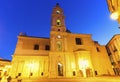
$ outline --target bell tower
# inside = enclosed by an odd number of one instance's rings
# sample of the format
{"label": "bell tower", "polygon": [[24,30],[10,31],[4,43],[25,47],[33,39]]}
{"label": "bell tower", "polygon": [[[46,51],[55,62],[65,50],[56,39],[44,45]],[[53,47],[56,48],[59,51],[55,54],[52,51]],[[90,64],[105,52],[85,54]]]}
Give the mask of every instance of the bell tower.
{"label": "bell tower", "polygon": [[65,32],[66,30],[65,23],[64,18],[65,20],[65,17],[63,13],[63,11],[60,7],[58,3],[57,3],[55,7],[53,9],[52,14],[51,27],[51,31],[55,31],[59,32],[57,31],[61,32]]}
{"label": "bell tower", "polygon": [[57,3],[55,7],[53,9],[52,14],[51,25],[50,40],[50,50],[49,55],[50,61],[49,59],[50,63],[49,68],[49,74],[50,72],[49,77],[52,78],[61,77],[65,77],[65,73],[66,75],[65,71],[66,67],[65,69],[66,65],[65,67],[65,55],[64,51],[65,52],[67,47],[66,40],[66,33],[65,20],[64,22],[65,17],[63,13],[63,11],[60,7],[58,3]]}

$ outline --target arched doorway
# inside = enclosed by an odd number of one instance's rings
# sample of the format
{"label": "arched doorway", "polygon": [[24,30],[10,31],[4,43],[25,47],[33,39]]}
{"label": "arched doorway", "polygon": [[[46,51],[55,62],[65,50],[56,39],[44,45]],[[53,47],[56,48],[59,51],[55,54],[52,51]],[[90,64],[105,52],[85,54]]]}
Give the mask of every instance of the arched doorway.
{"label": "arched doorway", "polygon": [[58,63],[58,76],[63,76],[63,65],[60,63]]}

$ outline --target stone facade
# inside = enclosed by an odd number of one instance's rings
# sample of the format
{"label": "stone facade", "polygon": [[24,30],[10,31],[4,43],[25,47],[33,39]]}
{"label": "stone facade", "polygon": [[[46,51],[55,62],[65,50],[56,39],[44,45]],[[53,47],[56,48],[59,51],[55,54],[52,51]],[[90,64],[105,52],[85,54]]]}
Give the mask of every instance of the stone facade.
{"label": "stone facade", "polygon": [[67,29],[65,25],[65,17],[63,11],[58,4],[53,8],[51,24],[50,38],[44,38],[28,36],[23,34],[21,34],[18,36],[18,40],[15,51],[13,55],[12,63],[12,67],[10,75],[13,77],[18,77],[20,76],[24,78],[31,78],[35,77],[37,78],[41,77],[52,78],[60,78],[65,77],[63,78],[74,77],[91,77],[99,75],[105,75],[103,74],[110,75],[114,75],[114,74],[108,55],[105,46],[98,44],[98,42],[92,40],[92,35],[90,34],[78,34],[72,33],[68,30]]}
{"label": "stone facade", "polygon": [[120,75],[120,34],[116,34],[118,35],[114,35],[111,40],[110,40],[106,46],[108,53],[112,66],[113,69],[115,73],[115,75]]}
{"label": "stone facade", "polygon": [[11,61],[9,60],[4,59],[0,58],[0,80],[1,78],[1,77],[6,76],[8,76],[11,68]]}

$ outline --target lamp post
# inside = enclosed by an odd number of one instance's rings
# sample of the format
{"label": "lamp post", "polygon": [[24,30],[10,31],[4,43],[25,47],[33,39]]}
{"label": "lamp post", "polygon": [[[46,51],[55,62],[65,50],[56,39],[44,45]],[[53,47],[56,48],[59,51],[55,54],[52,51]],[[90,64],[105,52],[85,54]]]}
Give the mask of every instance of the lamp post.
{"label": "lamp post", "polygon": [[119,29],[120,27],[120,0],[107,0],[108,8],[111,13],[110,17],[114,20],[117,20],[119,25]]}

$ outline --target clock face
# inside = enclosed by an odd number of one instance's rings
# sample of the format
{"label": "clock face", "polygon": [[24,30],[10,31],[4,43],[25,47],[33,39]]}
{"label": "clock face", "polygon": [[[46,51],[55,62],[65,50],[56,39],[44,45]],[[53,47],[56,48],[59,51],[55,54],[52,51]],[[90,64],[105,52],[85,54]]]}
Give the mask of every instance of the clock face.
{"label": "clock face", "polygon": [[60,39],[62,37],[59,35],[56,37]]}
{"label": "clock face", "polygon": [[60,14],[60,11],[58,10],[55,12],[58,14]]}

